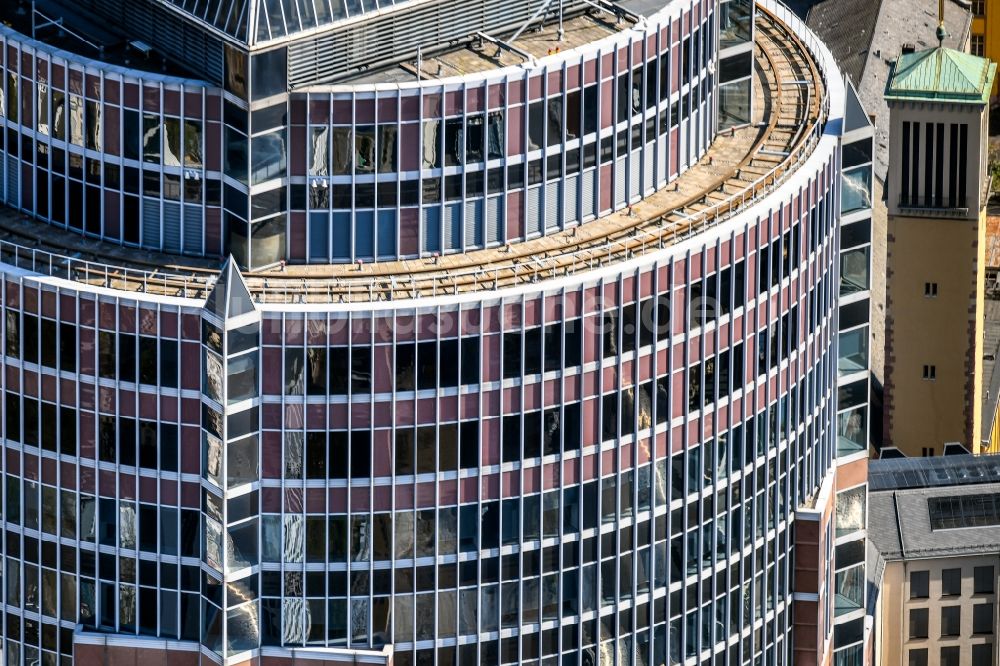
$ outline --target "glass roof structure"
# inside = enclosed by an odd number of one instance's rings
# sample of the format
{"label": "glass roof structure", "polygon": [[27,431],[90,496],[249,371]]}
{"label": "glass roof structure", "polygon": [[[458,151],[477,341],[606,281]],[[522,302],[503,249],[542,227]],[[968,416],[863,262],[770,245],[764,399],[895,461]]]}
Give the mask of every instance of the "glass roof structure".
{"label": "glass roof structure", "polygon": [[248,45],[289,37],[298,33],[330,25],[341,20],[379,11],[411,0],[165,0],[186,13],[214,27],[228,35]]}
{"label": "glass roof structure", "polygon": [[891,490],[989,483],[1000,483],[1000,455],[973,456],[969,455],[891,459],[873,460],[869,462],[869,491]]}
{"label": "glass roof structure", "polygon": [[249,32],[248,27],[250,19],[249,10],[252,0],[168,0],[166,1],[192,16],[243,42],[247,42]]}
{"label": "glass roof structure", "polygon": [[[325,26],[343,19],[377,11],[407,1],[381,0],[255,0],[257,4],[255,43],[286,37],[296,33]],[[238,3],[242,0],[231,0]]]}

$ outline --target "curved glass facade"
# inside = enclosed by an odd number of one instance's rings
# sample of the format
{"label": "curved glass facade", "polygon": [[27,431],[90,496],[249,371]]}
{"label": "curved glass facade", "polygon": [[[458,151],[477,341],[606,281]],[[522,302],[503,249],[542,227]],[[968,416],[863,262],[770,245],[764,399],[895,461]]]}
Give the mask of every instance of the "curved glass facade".
{"label": "curved glass facade", "polygon": [[263,646],[393,647],[396,663],[517,663],[561,654],[575,663],[607,663],[613,653],[646,665],[723,650],[735,664],[763,652],[788,656],[789,520],[830,466],[835,446],[833,315],[836,302],[832,161],[791,200],[792,213],[731,224],[724,234],[623,273],[480,301],[344,311],[270,310],[252,304],[236,271],[226,272],[206,306],[154,302],[41,285],[10,274],[4,283],[6,601],[10,617],[36,618],[32,634],[8,635],[8,663],[29,663],[58,644],[32,642],[62,621],[106,630],[196,640],[221,656]]}
{"label": "curved glass facade", "polygon": [[279,85],[288,63],[254,55],[249,91],[245,60],[227,56],[227,91],[254,101],[251,105],[205,83],[124,69],[55,50],[6,28],[0,30],[4,87],[0,108],[4,128],[2,200],[42,221],[106,241],[170,253],[219,258],[231,253],[243,268],[279,263],[342,263],[423,257],[500,246],[560,230],[627,207],[678,176],[705,153],[715,132],[717,11],[712,1],[676,0],[648,20],[644,27],[618,32],[582,47],[525,64],[456,77],[408,83],[311,86],[300,92]]}
{"label": "curved glass facade", "polygon": [[[89,197],[90,167],[99,175],[100,228],[53,219],[77,231],[141,246],[147,237],[146,207],[157,201],[158,247],[165,247],[168,202],[181,209],[181,251],[187,251],[187,185],[198,182],[199,255],[222,252],[226,226],[234,253],[206,300],[97,287],[0,265],[3,417],[0,450],[3,653],[6,664],[69,664],[97,639],[199,653],[214,664],[296,657],[412,666],[748,664],[792,662],[800,586],[795,552],[809,533],[803,513],[820,511],[838,451],[858,444],[865,423],[838,411],[837,380],[867,351],[838,342],[842,183],[839,136],[818,132],[814,150],[760,201],[667,247],[600,267],[509,288],[379,303],[267,304],[250,294],[237,265],[288,259],[321,263],[430,255],[522,240],[602,215],[661,187],[702,155],[718,127],[715,74],[718,2],[674,3],[626,48],[602,46],[514,79],[505,71],[471,83],[421,82],[411,93],[333,89],[293,93],[282,113],[258,107],[247,113],[217,90],[118,82],[96,73],[95,116],[83,87],[57,140],[62,114],[51,114],[44,139],[35,120],[37,85],[19,73],[7,77],[33,101],[6,95],[7,199],[27,210],[45,181],[50,212],[56,176],[39,163],[39,145],[84,160],[79,196]],[[837,536],[843,544],[864,526],[864,490],[837,507]],[[838,572],[838,604],[859,606],[855,571]],[[738,40],[749,6],[730,0],[724,28]],[[7,43],[7,71],[34,71],[40,62]],[[117,135],[117,153],[87,147],[96,116],[101,141]],[[833,518],[818,523],[830,536],[810,557],[833,560]],[[138,227],[111,212],[131,198],[139,208]],[[135,122],[135,154],[125,156],[125,126]],[[44,108],[58,108],[56,90],[68,82],[55,78]],[[129,178],[146,188],[146,173],[158,190],[128,192]],[[105,187],[109,167],[122,181],[120,192]],[[166,196],[170,174],[177,174],[177,200]]]}

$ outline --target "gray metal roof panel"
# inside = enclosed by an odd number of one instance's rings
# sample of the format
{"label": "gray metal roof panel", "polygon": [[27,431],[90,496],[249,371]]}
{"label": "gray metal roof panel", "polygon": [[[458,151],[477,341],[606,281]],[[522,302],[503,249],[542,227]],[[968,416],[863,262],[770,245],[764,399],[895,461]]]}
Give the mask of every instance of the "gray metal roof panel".
{"label": "gray metal roof panel", "polygon": [[[875,145],[875,174],[880,180],[885,181],[888,162],[888,129],[889,113],[884,94],[891,64],[900,55],[903,44],[912,43],[918,51],[936,45],[935,31],[937,24],[938,2],[934,0],[880,0],[881,7],[867,56],[858,90],[862,103],[867,111],[876,115]],[[968,9],[954,2],[945,2],[945,24],[949,34],[944,41],[945,47],[963,49],[967,41],[971,23],[971,15]],[[827,3],[837,4],[839,0],[826,0]]]}
{"label": "gray metal roof panel", "polygon": [[887,560],[905,558],[935,557],[1000,552],[1000,526],[989,526],[933,530],[931,526],[927,499],[935,497],[949,497],[1000,492],[1000,482],[975,486],[955,486],[912,489],[870,493],[869,498],[869,511],[868,534],[882,556]]}
{"label": "gray metal roof panel", "polygon": [[808,13],[807,23],[817,34],[829,48],[844,73],[848,75],[854,84],[858,85],[861,80],[882,2],[876,0],[826,0],[811,7]]}

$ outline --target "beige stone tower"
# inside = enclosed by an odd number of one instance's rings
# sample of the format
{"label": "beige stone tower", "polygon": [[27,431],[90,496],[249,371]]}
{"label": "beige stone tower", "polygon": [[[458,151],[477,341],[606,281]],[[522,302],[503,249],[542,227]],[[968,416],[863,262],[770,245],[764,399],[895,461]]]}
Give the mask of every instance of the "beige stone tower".
{"label": "beige stone tower", "polygon": [[884,444],[909,456],[941,455],[945,443],[958,442],[978,453],[981,416],[985,209],[988,192],[987,149],[988,101],[997,67],[988,60],[943,47],[901,55],[890,74],[885,93],[890,110],[890,155],[887,185],[888,228],[885,417]]}

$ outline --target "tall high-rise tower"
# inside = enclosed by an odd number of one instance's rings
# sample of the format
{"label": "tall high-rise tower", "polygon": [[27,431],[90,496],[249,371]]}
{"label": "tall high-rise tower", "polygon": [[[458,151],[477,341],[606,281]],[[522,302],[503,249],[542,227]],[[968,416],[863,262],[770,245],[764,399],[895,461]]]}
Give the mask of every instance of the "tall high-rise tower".
{"label": "tall high-rise tower", "polygon": [[0,664],[11,666],[169,663],[173,666],[599,666],[861,664],[872,651],[865,553],[868,375],[867,338],[872,128],[827,47],[779,0],[363,0],[47,0],[19,13],[26,0],[0,2],[0,263]]}
{"label": "tall high-rise tower", "polygon": [[890,155],[887,191],[888,198],[886,444],[910,455],[942,454],[945,442],[960,442],[975,453],[979,447],[983,303],[988,102],[997,66],[986,59],[947,48],[939,47],[900,56],[891,73],[885,91],[890,110]]}

